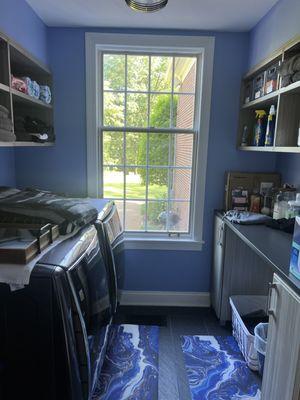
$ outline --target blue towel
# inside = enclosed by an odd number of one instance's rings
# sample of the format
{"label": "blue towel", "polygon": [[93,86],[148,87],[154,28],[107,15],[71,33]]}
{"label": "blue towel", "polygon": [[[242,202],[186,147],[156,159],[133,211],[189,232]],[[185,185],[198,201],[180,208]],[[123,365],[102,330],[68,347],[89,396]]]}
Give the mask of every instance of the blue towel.
{"label": "blue towel", "polygon": [[41,85],[40,88],[40,100],[46,103],[46,104],[50,104],[52,99],[50,87],[46,85]]}

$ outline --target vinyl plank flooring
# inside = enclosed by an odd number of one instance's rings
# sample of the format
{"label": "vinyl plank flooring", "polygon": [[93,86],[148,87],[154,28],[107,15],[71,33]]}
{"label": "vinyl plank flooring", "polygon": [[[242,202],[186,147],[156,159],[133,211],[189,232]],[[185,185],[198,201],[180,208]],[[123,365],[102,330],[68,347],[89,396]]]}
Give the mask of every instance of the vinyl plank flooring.
{"label": "vinyl plank flooring", "polygon": [[134,323],[132,321],[138,321],[145,324],[157,323],[160,327],[159,360],[159,400],[191,400],[190,392],[181,344],[181,335],[231,335],[230,327],[226,326],[224,327],[220,326],[216,317],[210,309],[200,308],[158,307],[127,307],[120,307],[115,319],[115,323]]}

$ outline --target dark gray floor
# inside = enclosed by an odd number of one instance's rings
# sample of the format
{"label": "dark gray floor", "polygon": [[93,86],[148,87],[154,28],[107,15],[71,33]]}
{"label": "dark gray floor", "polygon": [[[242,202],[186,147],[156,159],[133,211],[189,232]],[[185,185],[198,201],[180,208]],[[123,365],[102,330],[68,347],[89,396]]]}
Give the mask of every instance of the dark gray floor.
{"label": "dark gray floor", "polygon": [[180,340],[180,335],[211,335],[215,336],[222,335],[231,335],[231,330],[230,325],[225,327],[220,326],[213,312],[209,309],[204,308],[142,307],[120,307],[116,319],[116,323],[124,323],[155,324],[156,320],[160,328],[159,357],[159,400],[189,400],[191,399],[183,357]]}

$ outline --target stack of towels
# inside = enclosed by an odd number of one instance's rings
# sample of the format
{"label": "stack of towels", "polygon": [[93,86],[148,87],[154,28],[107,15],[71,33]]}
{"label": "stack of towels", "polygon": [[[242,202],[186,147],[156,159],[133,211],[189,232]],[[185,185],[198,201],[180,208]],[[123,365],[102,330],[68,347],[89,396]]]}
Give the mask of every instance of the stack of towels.
{"label": "stack of towels", "polygon": [[47,104],[50,104],[52,99],[50,87],[46,85],[40,85],[35,81],[28,77],[23,77],[19,78],[14,76],[12,76],[12,87],[17,90],[26,94],[36,99],[39,99]]}
{"label": "stack of towels", "polygon": [[9,110],[5,107],[0,105],[0,141],[3,142],[12,142],[16,140],[16,137],[13,132],[13,127],[11,119],[9,117]]}

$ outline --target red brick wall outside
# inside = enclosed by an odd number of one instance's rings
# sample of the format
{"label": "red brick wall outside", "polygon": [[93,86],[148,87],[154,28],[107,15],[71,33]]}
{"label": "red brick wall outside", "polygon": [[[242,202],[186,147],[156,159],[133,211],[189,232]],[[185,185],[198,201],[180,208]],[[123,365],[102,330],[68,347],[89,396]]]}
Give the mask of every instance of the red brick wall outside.
{"label": "red brick wall outside", "polygon": [[[194,138],[192,134],[178,134],[175,138],[175,149],[174,158],[175,166],[192,167],[193,143]],[[193,128],[194,116],[194,104],[195,96],[179,95],[177,110],[177,128],[189,129]],[[191,178],[191,170],[175,169],[173,176],[173,187],[171,193],[173,199],[190,200]],[[182,203],[176,202],[171,204],[171,208],[175,213],[179,215],[180,221],[176,226],[176,230],[181,231],[187,231],[188,229],[190,207],[188,202]],[[196,73],[196,62],[190,70],[181,86],[180,91],[182,93],[194,92],[195,88]]]}

